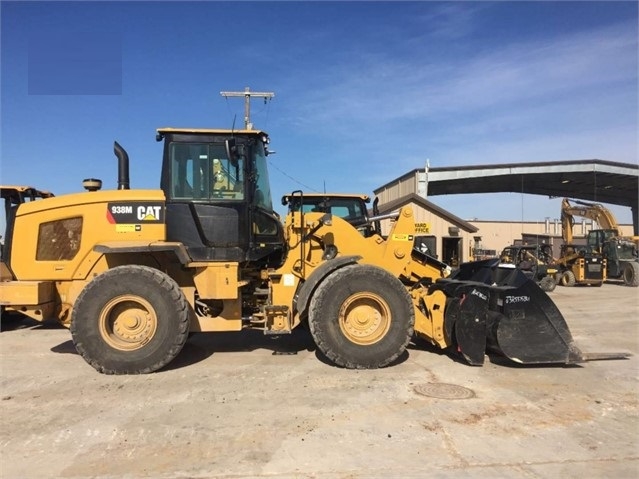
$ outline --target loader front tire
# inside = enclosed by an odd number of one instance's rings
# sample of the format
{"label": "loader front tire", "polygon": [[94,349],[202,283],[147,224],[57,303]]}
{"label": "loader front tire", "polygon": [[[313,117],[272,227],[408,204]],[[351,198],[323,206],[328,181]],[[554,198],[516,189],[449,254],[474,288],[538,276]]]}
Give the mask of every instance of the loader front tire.
{"label": "loader front tire", "polygon": [[80,294],[73,308],[71,331],[74,343],[79,354],[99,372],[107,374],[140,374],[154,372],[169,363],[181,350],[188,337],[189,327],[188,303],[177,283],[163,272],[146,266],[134,265],[125,265],[108,270],[91,281]]}
{"label": "loader front tire", "polygon": [[330,275],[320,284],[312,295],[308,316],[309,328],[319,350],[329,359],[337,365],[348,368],[371,369],[386,366],[398,358],[404,351],[413,335],[414,323],[414,311],[410,296],[400,281],[385,270],[375,266],[355,264],[341,268]]}

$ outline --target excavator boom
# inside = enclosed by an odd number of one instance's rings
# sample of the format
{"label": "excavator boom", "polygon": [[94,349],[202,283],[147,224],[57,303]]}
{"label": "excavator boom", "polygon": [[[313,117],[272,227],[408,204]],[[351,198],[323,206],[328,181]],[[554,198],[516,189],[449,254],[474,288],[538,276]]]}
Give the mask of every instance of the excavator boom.
{"label": "excavator boom", "polygon": [[619,227],[615,217],[610,211],[602,205],[597,203],[590,203],[582,201],[574,200],[572,205],[567,197],[562,200],[561,214],[562,228],[562,235],[565,243],[573,243],[573,235],[574,217],[577,216],[589,219],[595,221],[601,229],[610,230],[615,230],[619,236]]}

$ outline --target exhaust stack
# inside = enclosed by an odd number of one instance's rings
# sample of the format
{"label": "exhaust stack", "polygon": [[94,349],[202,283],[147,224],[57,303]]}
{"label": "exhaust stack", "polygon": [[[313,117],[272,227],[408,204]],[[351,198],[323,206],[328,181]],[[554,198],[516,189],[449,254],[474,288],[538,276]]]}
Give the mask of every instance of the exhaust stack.
{"label": "exhaust stack", "polygon": [[116,141],[114,143],[114,152],[118,160],[118,190],[126,189],[130,189],[129,170],[129,158],[127,153],[121,145]]}

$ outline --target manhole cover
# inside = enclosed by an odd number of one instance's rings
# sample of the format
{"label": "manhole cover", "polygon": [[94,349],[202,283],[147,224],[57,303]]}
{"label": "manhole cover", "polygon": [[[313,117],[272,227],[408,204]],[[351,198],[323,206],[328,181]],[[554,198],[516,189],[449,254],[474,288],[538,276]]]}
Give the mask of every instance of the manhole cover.
{"label": "manhole cover", "polygon": [[442,399],[466,399],[475,397],[475,393],[470,389],[458,385],[441,383],[427,383],[414,386],[414,391],[419,394],[430,397]]}

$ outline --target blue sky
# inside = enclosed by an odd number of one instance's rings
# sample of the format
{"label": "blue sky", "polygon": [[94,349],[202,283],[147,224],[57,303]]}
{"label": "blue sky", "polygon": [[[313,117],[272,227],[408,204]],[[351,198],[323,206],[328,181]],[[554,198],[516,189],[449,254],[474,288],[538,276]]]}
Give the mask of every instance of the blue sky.
{"label": "blue sky", "polygon": [[[519,162],[594,159],[638,163],[638,11],[636,2],[74,2],[0,2],[1,27],[1,127],[0,182],[11,184],[29,184],[61,194],[80,190],[83,177],[102,178],[105,188],[117,187],[116,161],[111,149],[114,139],[123,145],[131,159],[131,185],[136,188],[158,188],[162,145],[154,141],[155,129],[162,126],[229,127],[243,123],[243,99],[223,99],[218,92],[233,90],[275,91],[271,102],[252,101],[252,121],[272,136],[271,181],[276,205],[281,195],[296,189],[372,194],[373,189],[429,161],[432,167]],[[462,218],[541,221],[559,216],[560,199],[510,193],[430,197],[432,201]],[[621,222],[632,221],[629,208],[612,208]]]}

